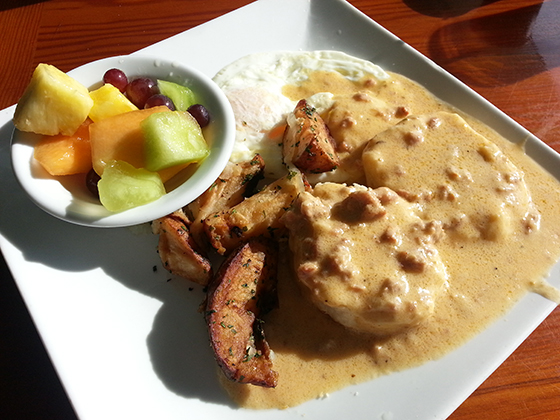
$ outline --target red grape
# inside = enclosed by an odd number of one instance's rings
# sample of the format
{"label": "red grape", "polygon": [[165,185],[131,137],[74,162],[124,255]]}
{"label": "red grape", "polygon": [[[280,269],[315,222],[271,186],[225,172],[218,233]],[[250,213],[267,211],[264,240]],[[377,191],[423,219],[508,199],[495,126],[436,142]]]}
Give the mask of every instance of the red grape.
{"label": "red grape", "polygon": [[99,198],[98,183],[99,179],[100,181],[100,176],[96,173],[94,169],[92,169],[87,173],[85,182],[88,189],[92,194],[94,197]]}
{"label": "red grape", "polygon": [[147,100],[152,96],[159,93],[159,90],[156,83],[153,79],[142,77],[133,80],[129,82],[126,88],[126,94],[129,100],[140,109],[144,108]]}
{"label": "red grape", "polygon": [[149,108],[159,106],[166,106],[172,111],[176,110],[173,101],[168,97],[162,94],[156,94],[147,99],[144,108]]}
{"label": "red grape", "polygon": [[210,116],[207,109],[202,105],[200,104],[196,104],[191,106],[186,110],[197,120],[197,121],[200,126],[200,127],[204,127],[208,125],[210,121]]}
{"label": "red grape", "polygon": [[126,88],[128,84],[128,79],[125,73],[121,70],[114,68],[109,70],[104,74],[103,79],[103,83],[110,84],[118,88],[121,92],[125,92]]}

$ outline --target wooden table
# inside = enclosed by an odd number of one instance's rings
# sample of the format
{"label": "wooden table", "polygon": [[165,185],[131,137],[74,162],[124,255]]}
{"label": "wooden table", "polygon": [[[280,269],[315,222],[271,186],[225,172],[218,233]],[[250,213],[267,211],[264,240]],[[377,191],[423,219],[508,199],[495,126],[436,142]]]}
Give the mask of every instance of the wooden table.
{"label": "wooden table", "polygon": [[[352,4],[466,83],[554,148],[560,152],[560,12],[560,0],[541,1],[530,0],[352,0]],[[46,61],[66,71],[92,60],[112,55],[127,54],[207,21],[249,3],[249,0],[94,0],[4,0],[0,6],[0,110],[17,102],[37,63]],[[450,418],[456,420],[560,419],[560,310],[556,309],[530,337]],[[0,419],[71,419],[75,416],[6,266],[2,260],[0,287]]]}

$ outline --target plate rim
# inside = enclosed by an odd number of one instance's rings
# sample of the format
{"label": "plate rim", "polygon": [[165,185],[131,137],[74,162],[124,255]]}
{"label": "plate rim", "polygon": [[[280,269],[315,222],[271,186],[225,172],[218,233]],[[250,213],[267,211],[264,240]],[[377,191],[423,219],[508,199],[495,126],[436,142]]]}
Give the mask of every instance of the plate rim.
{"label": "plate rim", "polygon": [[[430,414],[430,418],[444,419],[453,412],[470,393],[480,385],[542,321],[556,306],[550,302],[546,301],[537,296],[532,295],[521,300],[504,318],[494,323],[480,335],[491,335],[505,325],[519,319],[528,308],[537,312],[535,318],[527,320],[519,330],[521,333],[515,336],[511,342],[501,348],[498,357],[485,365],[476,381],[470,381],[469,386],[462,391],[461,395],[455,395],[453,400]],[[316,3],[334,5],[352,13],[365,16],[369,20],[379,26],[376,22],[348,3],[343,0],[259,0],[215,19],[134,53],[139,54],[143,51],[148,51],[163,45],[170,45],[183,34],[190,31],[199,32],[204,32],[221,20],[237,16],[270,6],[276,6],[280,3],[292,5],[299,4],[310,5]],[[338,396],[333,396],[323,401],[312,401],[304,407],[296,407],[284,412],[285,416],[280,416],[275,412],[266,412],[272,419],[297,418],[301,417],[302,413],[306,413],[306,418],[313,418],[316,407],[321,403],[325,409],[337,413],[333,401],[338,401]],[[20,250],[11,245],[9,241],[0,233],[0,247],[5,255],[8,266],[18,263],[21,259]],[[68,379],[62,373],[61,380],[78,412],[84,419],[89,415],[88,406],[79,401],[83,396],[77,394],[69,387]],[[22,290],[27,306],[33,301],[29,287],[32,285],[23,280],[19,270],[11,270],[14,275],[14,280]],[[360,398],[354,397],[357,387],[350,387],[337,393],[355,401],[357,407],[363,407]],[[535,137],[531,135],[535,139],[529,140],[536,145],[537,155],[542,151],[547,155],[551,149]],[[508,117],[504,120],[514,125],[514,131],[527,134],[526,130],[516,122]],[[418,368],[412,370],[417,371],[429,371],[435,365],[431,362]],[[398,373],[383,377],[382,382],[392,382],[392,379],[407,373]],[[462,347],[465,352],[480,340],[476,338]],[[49,355],[53,352],[53,344],[49,342],[48,337],[44,337]],[[378,413],[393,413],[390,408],[380,405]],[[55,369],[60,372],[58,365],[61,361],[57,357],[53,357]],[[29,307],[34,319],[40,314],[35,308]],[[557,266],[554,271],[555,280],[559,277]],[[248,416],[248,411],[240,410],[244,418]],[[210,408],[208,404],[202,403],[202,410]],[[481,96],[477,94],[482,102],[491,104]],[[554,162],[560,159],[556,155],[551,155]],[[387,31],[396,40],[403,42],[399,38]],[[229,412],[229,408],[225,407],[220,413]],[[504,115],[500,110],[492,105],[493,109]],[[519,306],[523,306],[524,310],[514,310]],[[455,77],[445,72],[449,76],[457,80]],[[13,112],[13,106],[11,112],[9,107],[7,113]],[[460,84],[474,91],[459,81]],[[43,336],[43,330],[38,331]],[[380,381],[380,377],[373,381]],[[263,415],[260,411],[259,417]],[[205,414],[201,412],[203,418]],[[367,414],[372,415],[371,411]]]}

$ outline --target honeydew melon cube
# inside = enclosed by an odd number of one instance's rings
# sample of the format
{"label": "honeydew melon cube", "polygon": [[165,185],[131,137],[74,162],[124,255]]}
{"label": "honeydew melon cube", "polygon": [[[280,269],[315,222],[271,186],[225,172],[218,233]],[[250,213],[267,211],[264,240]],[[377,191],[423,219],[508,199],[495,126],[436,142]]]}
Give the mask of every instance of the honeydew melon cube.
{"label": "honeydew melon cube", "polygon": [[171,167],[201,161],[209,155],[209,148],[206,142],[201,129],[195,118],[187,112],[172,112],[152,114],[142,122],[142,129],[144,133],[145,149],[145,168],[151,171],[160,171]]}
{"label": "honeydew melon cube", "polygon": [[93,105],[90,111],[89,116],[92,121],[96,122],[106,118],[132,111],[139,109],[116,87],[110,84],[106,84],[89,93],[93,101]]}
{"label": "honeydew melon cube", "polygon": [[31,79],[16,107],[13,119],[14,125],[18,130],[46,135],[54,135],[61,134],[71,136],[86,119],[93,105],[93,101],[89,95],[88,89],[83,85],[54,66],[42,63],[35,68]]}
{"label": "honeydew melon cube", "polygon": [[187,87],[173,82],[162,80],[158,80],[157,82],[160,93],[168,97],[172,100],[176,110],[181,111],[186,111],[191,106],[197,103],[197,99],[195,94],[191,89]]}
{"label": "honeydew melon cube", "polygon": [[108,210],[112,212],[119,212],[153,202],[164,195],[166,191],[162,181],[158,174],[146,170],[142,168],[136,168],[124,161],[111,161],[105,168],[103,175],[98,183],[99,194],[102,205]]}

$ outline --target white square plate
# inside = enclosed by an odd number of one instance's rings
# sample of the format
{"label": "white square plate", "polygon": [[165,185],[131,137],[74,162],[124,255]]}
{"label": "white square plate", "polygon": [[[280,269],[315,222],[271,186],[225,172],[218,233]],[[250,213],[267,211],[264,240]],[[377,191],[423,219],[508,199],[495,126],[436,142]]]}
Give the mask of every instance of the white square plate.
{"label": "white square plate", "polygon": [[[190,289],[163,271],[156,253],[157,238],[149,233],[127,229],[90,229],[61,222],[36,208],[21,190],[12,174],[9,161],[9,141],[13,128],[11,121],[14,106],[0,112],[0,246],[61,379],[78,414],[82,419],[250,419],[285,420],[299,418],[324,420],[346,418],[393,419],[443,419],[450,415],[515,349],[555,307],[553,303],[533,294],[526,295],[508,314],[465,345],[438,361],[341,390],[324,399],[311,401],[293,409],[262,412],[236,409],[219,386],[203,320],[197,309],[203,295],[200,288]],[[370,60],[388,70],[399,72],[421,83],[438,96],[485,122],[515,143],[528,138],[527,152],[560,179],[560,158],[556,153],[471,90],[343,0],[261,0],[140,51],[189,64],[212,76],[225,65],[244,55],[258,51],[334,49]],[[560,287],[560,267],[557,263],[552,272],[550,283]]]}

